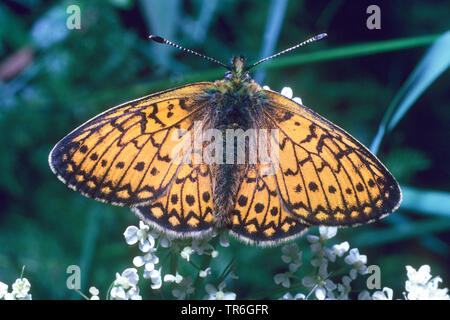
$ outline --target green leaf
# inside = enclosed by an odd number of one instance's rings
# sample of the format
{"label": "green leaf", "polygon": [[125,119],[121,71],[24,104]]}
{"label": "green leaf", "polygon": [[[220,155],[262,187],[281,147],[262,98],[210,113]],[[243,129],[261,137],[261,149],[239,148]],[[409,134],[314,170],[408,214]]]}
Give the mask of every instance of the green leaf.
{"label": "green leaf", "polygon": [[370,147],[371,151],[376,154],[382,141],[383,137],[393,129],[419,97],[450,65],[450,31],[447,31],[434,42],[415,69],[394,98],[387,110],[383,118],[376,135]]}
{"label": "green leaf", "polygon": [[429,190],[422,190],[411,187],[403,186],[401,187],[403,194],[403,201],[401,207],[405,209],[422,213],[432,215],[437,215],[441,216],[450,217],[450,193],[446,192]]}
{"label": "green leaf", "polygon": [[397,39],[367,43],[363,43],[328,49],[307,53],[303,53],[277,58],[270,63],[262,64],[266,69],[283,67],[315,62],[324,61],[369,55],[400,50],[408,49],[430,44],[437,39],[439,35],[426,35],[422,36],[401,39]]}
{"label": "green leaf", "polygon": [[426,221],[412,222],[414,223],[396,225],[390,228],[386,228],[381,230],[370,231],[366,230],[354,236],[352,240],[352,245],[358,247],[370,247],[377,246],[389,243],[401,241],[426,235],[437,232],[446,231],[450,229],[450,219],[446,218],[439,218],[437,219],[430,219]]}

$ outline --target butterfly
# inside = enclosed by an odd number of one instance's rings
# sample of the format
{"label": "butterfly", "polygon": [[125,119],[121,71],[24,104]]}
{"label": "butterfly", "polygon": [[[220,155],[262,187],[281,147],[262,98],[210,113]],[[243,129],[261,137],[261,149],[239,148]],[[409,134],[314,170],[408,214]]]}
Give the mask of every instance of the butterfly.
{"label": "butterfly", "polygon": [[[298,237],[311,226],[352,226],[375,221],[395,211],[401,202],[401,191],[395,179],[375,155],[345,131],[308,108],[276,92],[264,89],[250,77],[249,70],[260,63],[327,36],[321,34],[246,67],[243,56],[234,57],[230,66],[157,36],[149,36],[154,41],[167,44],[219,64],[227,69],[224,79],[211,82],[198,82],[156,93],[119,105],[103,112],[74,130],[55,145],[49,156],[50,167],[60,180],[73,189],[88,197],[111,204],[130,207],[140,219],[159,230],[177,237],[201,237],[216,228],[228,229],[230,233],[245,242],[263,246],[276,244]],[[222,137],[234,130],[240,130],[242,139],[234,135],[226,145]],[[240,153],[242,162],[222,161],[236,158]],[[260,148],[255,151],[249,151],[255,143]],[[269,161],[260,156],[270,153]]]}

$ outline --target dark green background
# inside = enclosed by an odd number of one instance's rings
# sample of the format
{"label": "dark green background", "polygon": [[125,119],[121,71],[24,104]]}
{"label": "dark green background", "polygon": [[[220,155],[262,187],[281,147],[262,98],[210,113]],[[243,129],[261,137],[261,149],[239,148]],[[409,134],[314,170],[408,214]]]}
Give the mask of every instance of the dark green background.
{"label": "dark green background", "polygon": [[[50,171],[47,161],[48,153],[56,142],[80,124],[111,106],[157,91],[193,81],[219,79],[225,71],[206,61],[148,40],[148,35],[154,33],[225,62],[234,54],[245,54],[249,61],[256,61],[264,47],[273,43],[277,52],[320,32],[328,32],[329,38],[299,49],[287,57],[263,64],[258,70],[266,72],[263,83],[278,91],[289,85],[306,105],[345,129],[365,144],[370,144],[389,105],[432,42],[421,43],[422,36],[433,39],[449,29],[449,1],[287,1],[287,10],[282,9],[284,1],[143,1],[121,0],[99,1],[1,1],[0,9],[0,281],[10,284],[19,276],[23,265],[35,299],[54,299],[79,298],[66,288],[66,267],[74,263],[81,266],[84,293],[91,284],[97,286],[103,296],[117,272],[132,265],[131,260],[139,251],[126,245],[122,233],[128,225],[137,224],[137,220],[129,209],[98,203],[66,188]],[[375,224],[339,231],[337,242],[346,240],[368,255],[369,264],[379,264],[382,271],[382,286],[392,287],[400,299],[406,277],[405,265],[430,264],[434,275],[441,275],[447,287],[449,276],[449,256],[450,107],[449,73],[445,72],[424,93],[403,116],[397,127],[384,138],[378,155],[401,184],[418,195],[408,192],[407,207]],[[242,299],[275,287],[273,274],[284,271],[279,248],[255,248],[233,241],[213,265],[220,270],[235,255],[238,279],[228,285]],[[75,3],[81,7],[81,30],[66,29],[66,7]],[[381,9],[381,30],[366,29],[366,7],[377,3]],[[412,46],[400,50],[387,49],[375,52],[385,40],[410,39]],[[171,297],[170,292],[153,295],[143,282],[141,288],[145,298]],[[357,54],[358,45],[375,44],[365,55]],[[423,196],[434,196],[438,190],[441,201],[423,202]],[[341,47],[345,49],[340,57],[326,55]],[[307,245],[303,238],[298,241],[301,248]]]}

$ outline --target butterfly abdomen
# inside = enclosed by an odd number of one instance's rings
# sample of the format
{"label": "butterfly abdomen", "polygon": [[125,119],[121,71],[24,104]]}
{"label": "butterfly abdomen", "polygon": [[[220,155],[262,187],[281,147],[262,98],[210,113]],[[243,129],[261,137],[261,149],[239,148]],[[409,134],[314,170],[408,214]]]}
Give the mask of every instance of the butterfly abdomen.
{"label": "butterfly abdomen", "polygon": [[[244,140],[239,141],[236,135],[243,134],[248,135],[252,129],[258,128],[254,119],[257,111],[259,101],[255,95],[257,89],[252,81],[241,82],[236,88],[236,83],[231,84],[228,80],[215,82],[218,84],[216,91],[210,93],[210,97],[213,97],[213,101],[214,109],[212,113],[212,128],[220,130],[223,138],[223,155],[222,162],[214,166],[213,180],[214,184],[213,188],[215,215],[218,224],[225,226],[231,223],[231,213],[235,205],[235,201],[239,188],[248,168],[250,157],[249,139],[246,138],[244,145],[237,145]],[[244,152],[244,157],[238,157],[238,148],[243,148]]]}

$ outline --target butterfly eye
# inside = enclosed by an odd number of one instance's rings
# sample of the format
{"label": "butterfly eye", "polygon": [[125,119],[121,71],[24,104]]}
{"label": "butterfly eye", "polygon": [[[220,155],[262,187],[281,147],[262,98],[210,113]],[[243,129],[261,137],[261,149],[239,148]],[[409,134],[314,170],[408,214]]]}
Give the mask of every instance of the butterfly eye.
{"label": "butterfly eye", "polygon": [[244,76],[245,79],[247,80],[251,79],[251,77],[249,73],[247,71]]}
{"label": "butterfly eye", "polygon": [[232,74],[231,71],[227,71],[224,76],[225,79],[231,79],[232,78]]}

